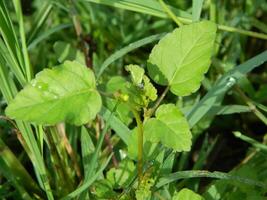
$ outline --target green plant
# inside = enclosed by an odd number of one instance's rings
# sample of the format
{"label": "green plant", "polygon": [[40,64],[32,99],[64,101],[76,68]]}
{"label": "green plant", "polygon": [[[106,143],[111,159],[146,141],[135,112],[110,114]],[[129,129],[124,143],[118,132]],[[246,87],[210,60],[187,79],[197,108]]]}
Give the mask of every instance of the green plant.
{"label": "green plant", "polygon": [[[139,1],[125,0],[121,1],[89,0],[87,1],[130,10],[172,20],[180,27],[171,30],[165,21],[155,21],[154,27],[164,27],[170,32],[146,37],[130,44],[138,36],[146,33],[141,29],[154,18],[140,19],[143,15],[133,15],[138,19],[130,23],[134,24],[138,21],[142,23],[136,33],[131,33],[131,27],[125,30],[121,24],[119,33],[114,27],[112,34],[128,44],[103,61],[107,54],[105,44],[112,46],[116,44],[105,32],[106,27],[99,24],[96,18],[105,21],[106,25],[113,21],[106,15],[101,15],[101,7],[96,6],[98,12],[86,1],[69,1],[66,7],[63,1],[47,1],[38,12],[34,27],[26,35],[20,1],[14,0],[11,4],[4,1],[0,2],[0,76],[1,92],[6,103],[5,116],[1,117],[9,129],[13,129],[23,149],[33,166],[34,175],[25,167],[22,158],[17,158],[6,144],[6,138],[0,139],[0,170],[9,182],[1,185],[0,194],[5,199],[9,197],[21,199],[172,199],[218,199],[217,195],[227,198],[237,198],[229,193],[234,190],[245,196],[251,191],[256,190],[250,197],[261,198],[266,191],[266,181],[256,176],[257,170],[253,170],[253,175],[246,177],[245,172],[253,168],[253,164],[247,164],[228,173],[202,170],[206,160],[217,144],[215,139],[210,146],[206,137],[199,151],[198,158],[190,170],[186,170],[190,161],[189,154],[197,140],[210,125],[216,115],[223,115],[246,112],[251,112],[266,126],[264,101],[259,103],[249,90],[250,82],[244,77],[255,68],[267,61],[267,52],[265,51],[238,65],[237,57],[227,58],[235,49],[227,52],[219,44],[229,45],[235,39],[225,31],[232,32],[236,37],[242,35],[267,40],[266,34],[218,24],[220,15],[216,14],[219,4],[214,1],[193,1],[191,14],[168,5],[163,1]],[[62,34],[46,45],[54,52],[42,61],[39,57],[47,51],[37,47],[38,43],[67,27],[72,27],[76,33],[74,41]],[[253,145],[255,149],[252,156],[262,169],[266,164],[258,152],[266,152],[266,145],[234,132],[236,136]],[[148,57],[131,56],[126,63],[115,63],[129,52],[158,40],[155,46],[150,48]],[[73,27],[57,16],[55,18],[60,24],[42,33],[52,8],[73,22]],[[223,99],[230,90],[244,101],[246,105],[223,105]],[[223,179],[210,185],[201,196],[195,193],[200,188],[200,177]],[[88,35],[84,34],[84,30],[91,31],[100,44],[99,50],[94,50],[94,43]],[[209,8],[210,20],[200,20],[201,11]],[[201,84],[208,92],[199,101]],[[51,67],[40,69],[36,67],[39,62]],[[7,10],[14,7],[16,14],[11,16]],[[227,186],[228,180],[232,180],[235,190]],[[90,18],[90,29],[82,24]],[[224,55],[231,63],[224,67]],[[209,69],[211,64],[216,65],[218,69]],[[123,71],[119,73],[118,66],[124,66]],[[35,48],[38,49],[36,55],[30,51]],[[16,190],[11,193],[10,185]],[[79,12],[88,14],[78,16]],[[115,21],[123,19],[116,16]],[[18,23],[16,29],[13,20]],[[128,15],[122,11],[121,15]],[[32,184],[27,185],[24,180]]]}

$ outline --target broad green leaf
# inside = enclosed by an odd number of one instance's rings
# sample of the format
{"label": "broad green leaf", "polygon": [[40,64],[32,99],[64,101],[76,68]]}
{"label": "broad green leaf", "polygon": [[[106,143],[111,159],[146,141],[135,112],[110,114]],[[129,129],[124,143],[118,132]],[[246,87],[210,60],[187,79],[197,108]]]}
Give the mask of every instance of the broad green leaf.
{"label": "broad green leaf", "polygon": [[163,104],[157,109],[156,114],[156,118],[150,118],[144,125],[144,134],[147,140],[154,142],[161,142],[162,144],[179,152],[184,151],[189,151],[191,147],[191,140],[192,136],[190,130],[189,125],[186,119],[178,108],[173,104]]}
{"label": "broad green leaf", "polygon": [[67,61],[65,63],[52,69],[46,69],[36,75],[35,79],[22,90],[9,105],[6,110],[6,115],[13,119],[28,121],[36,124],[51,125],[64,121],[76,125],[82,125],[95,118],[96,114],[100,111],[101,105],[101,98],[96,89],[94,73],[92,71],[74,60],[73,62]]}
{"label": "broad green leaf", "polygon": [[186,96],[196,91],[200,86],[202,80],[209,67],[216,34],[216,24],[208,21],[201,22],[195,23],[189,25],[185,25],[179,28],[175,29],[172,33],[168,34],[163,38],[160,41],[153,49],[149,57],[148,64],[148,72],[150,77],[157,83],[161,85],[169,86],[172,93],[179,96]]}
{"label": "broad green leaf", "polygon": [[143,77],[145,72],[143,68],[142,68],[137,65],[130,64],[132,65],[128,65],[125,67],[126,71],[130,72],[131,76],[131,79],[134,84],[138,86],[139,85],[142,83]]}
{"label": "broad green leaf", "polygon": [[172,197],[172,200],[204,200],[204,198],[198,194],[186,188],[183,189],[177,193]]}

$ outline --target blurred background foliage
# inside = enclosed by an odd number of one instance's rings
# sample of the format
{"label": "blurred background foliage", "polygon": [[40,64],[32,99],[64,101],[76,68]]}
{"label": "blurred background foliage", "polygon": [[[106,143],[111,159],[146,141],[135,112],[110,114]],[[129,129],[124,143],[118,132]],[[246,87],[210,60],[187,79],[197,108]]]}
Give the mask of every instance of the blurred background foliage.
{"label": "blurred background foliage", "polygon": [[[155,34],[171,32],[177,25],[169,19],[112,7],[84,0],[21,0],[26,39],[33,75],[45,68],[54,66],[67,59],[84,61],[83,45],[87,46],[93,65],[94,72],[98,73],[104,61],[115,52],[132,43]],[[166,158],[166,173],[184,170],[198,170],[221,171],[263,182],[267,184],[267,169],[266,150],[256,145],[261,144],[265,146],[267,129],[265,117],[267,110],[267,64],[265,63],[242,78],[235,87],[226,94],[192,129],[194,136],[192,150],[188,153],[171,153],[171,156]],[[216,42],[216,51],[213,57],[211,67],[199,91],[193,95],[183,98],[178,98],[172,94],[168,94],[165,101],[174,103],[182,109],[185,114],[212,88],[218,78],[236,66],[267,49],[267,40],[247,36],[238,32],[230,32],[219,30]],[[214,21],[219,24],[267,34],[267,0],[204,0],[202,9],[201,18]],[[182,179],[164,189],[155,191],[155,199],[168,199],[175,191],[185,187],[203,194],[204,199],[266,199],[267,190],[229,180],[215,180],[206,178]],[[12,122],[2,117],[0,121],[0,154],[4,155],[4,150],[8,147],[35,182],[39,182],[38,178],[24,145]],[[124,66],[132,63],[144,66],[155,41],[132,51],[112,62],[99,79],[98,87],[105,90],[111,77],[120,75],[125,76]],[[81,179],[74,173],[70,158],[65,159],[66,171],[69,176],[66,181],[71,180],[67,189],[58,188],[65,186],[59,182],[64,180],[52,176],[56,174],[48,145],[44,143],[43,159],[50,177],[52,189],[56,199],[65,196],[78,186]],[[68,125],[65,128],[68,140],[76,156],[78,165],[83,169],[83,149],[82,138],[89,139],[87,153],[92,154],[98,137],[94,132],[97,124],[92,124],[87,129]],[[95,199],[115,199],[123,191],[121,187],[128,184],[111,178],[103,179],[107,176],[112,177],[112,173],[121,173],[114,170],[114,161],[103,172],[100,179],[90,187],[90,198]],[[12,180],[8,180],[3,166],[0,175],[0,199],[19,199],[23,198]],[[115,130],[110,130],[109,135],[115,157],[121,163],[125,163],[126,146],[116,134]],[[165,2],[173,7],[184,11],[184,18],[190,18],[192,11],[192,1],[166,0]],[[17,17],[12,1],[4,0],[18,38],[19,32]],[[135,127],[135,122],[127,112],[121,112],[126,108],[121,108],[116,115],[122,121],[131,128]],[[7,102],[2,95],[0,101],[0,115],[3,116]],[[107,141],[102,149],[102,161],[106,160],[109,153]],[[83,31],[81,37],[77,37],[75,26],[78,21]],[[22,87],[11,74],[19,91]],[[238,131],[243,134],[238,137],[234,135],[232,131]],[[162,86],[157,86],[159,93],[163,91]],[[38,133],[36,126],[32,128],[34,133]],[[42,191],[38,198],[45,198]],[[129,169],[133,171],[132,160]],[[243,136],[253,139],[248,141]],[[0,164],[4,160],[2,156]],[[128,176],[125,179],[127,183]]]}

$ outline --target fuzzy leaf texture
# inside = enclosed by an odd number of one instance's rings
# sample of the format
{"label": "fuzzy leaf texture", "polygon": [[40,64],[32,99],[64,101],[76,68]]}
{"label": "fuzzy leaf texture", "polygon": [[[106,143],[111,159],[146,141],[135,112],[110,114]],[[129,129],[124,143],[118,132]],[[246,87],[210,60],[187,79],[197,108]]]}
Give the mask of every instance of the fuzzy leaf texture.
{"label": "fuzzy leaf texture", "polygon": [[155,101],[157,98],[157,91],[156,89],[150,81],[150,80],[145,74],[145,73],[144,69],[137,65],[127,65],[125,68],[130,74],[131,79],[132,83],[128,82],[127,87],[127,92],[130,98],[129,99],[129,104],[137,110],[139,110],[144,107],[147,107],[150,101]]}
{"label": "fuzzy leaf texture", "polygon": [[190,130],[189,125],[186,119],[178,108],[173,104],[162,104],[157,110],[155,114],[155,118],[150,118],[144,125],[144,133],[145,137],[148,141],[155,142],[160,142],[167,147],[171,148],[178,152],[185,151],[189,151],[191,147],[191,140],[192,136]]}
{"label": "fuzzy leaf texture", "polygon": [[49,125],[53,125],[60,122],[65,122],[76,125],[81,125],[86,123],[95,118],[96,114],[100,111],[101,105],[101,98],[96,89],[95,77],[92,71],[76,61],[67,61],[62,64],[51,69],[45,69],[36,75],[36,76],[24,89],[20,91],[12,102],[8,106],[6,110],[6,115],[13,119],[22,120],[36,124]]}
{"label": "fuzzy leaf texture", "polygon": [[155,82],[161,85],[169,86],[172,93],[178,96],[187,96],[199,89],[201,82],[204,78],[204,74],[208,71],[210,65],[213,48],[216,35],[216,24],[209,21],[204,21],[202,22],[194,23],[189,25],[185,25],[176,29],[171,33],[168,34],[163,38],[159,42],[153,49],[149,57],[148,64],[148,74]]}
{"label": "fuzzy leaf texture", "polygon": [[126,71],[130,72],[132,81],[134,84],[138,86],[139,85],[142,83],[142,80],[145,72],[144,69],[137,65],[130,64],[132,65],[128,65],[125,67]]}

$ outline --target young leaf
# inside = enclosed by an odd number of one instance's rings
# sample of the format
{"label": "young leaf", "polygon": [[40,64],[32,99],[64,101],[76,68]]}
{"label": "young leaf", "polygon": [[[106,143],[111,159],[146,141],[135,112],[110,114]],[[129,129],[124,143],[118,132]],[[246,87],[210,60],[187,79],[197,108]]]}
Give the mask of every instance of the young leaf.
{"label": "young leaf", "polygon": [[179,152],[182,151],[189,151],[191,147],[191,138],[192,138],[189,126],[186,119],[178,108],[173,104],[164,104],[159,107],[156,112],[156,118],[150,118],[144,125],[144,134],[147,140],[154,142],[161,142],[162,144]]}
{"label": "young leaf", "polygon": [[208,71],[209,66],[216,34],[216,24],[208,21],[205,21],[196,23],[186,25],[176,29],[171,33],[166,35],[153,49],[149,57],[148,64],[148,72],[150,77],[157,83],[161,85],[169,85],[172,93],[179,96],[186,96],[196,91],[199,87],[204,75]]}
{"label": "young leaf", "polygon": [[143,77],[144,84],[144,88],[145,94],[151,101],[155,101],[157,98],[157,91],[156,89],[150,81],[148,77],[146,76]]}
{"label": "young leaf", "polygon": [[144,74],[145,73],[143,68],[142,68],[137,65],[130,64],[132,65],[128,65],[125,67],[126,71],[130,72],[132,81],[134,84],[138,86],[139,85],[143,82],[142,81]]}
{"label": "young leaf", "polygon": [[127,87],[127,91],[129,98],[129,104],[136,109],[139,110],[144,107],[147,107],[150,101],[155,101],[157,97],[157,91],[156,89],[150,81],[150,79],[143,73],[145,73],[144,69],[137,65],[129,65],[125,67],[128,72],[130,72],[131,76],[132,83],[128,82]]}
{"label": "young leaf", "polygon": [[177,193],[172,197],[172,200],[204,200],[204,198],[198,194],[186,188],[183,189]]}
{"label": "young leaf", "polygon": [[21,91],[9,105],[6,110],[6,115],[13,119],[23,120],[38,124],[51,125],[64,121],[76,125],[81,125],[95,118],[96,114],[100,111],[101,105],[101,98],[96,89],[94,73],[76,61],[71,62],[67,60],[65,63],[52,69],[46,69],[36,75],[36,78]]}

